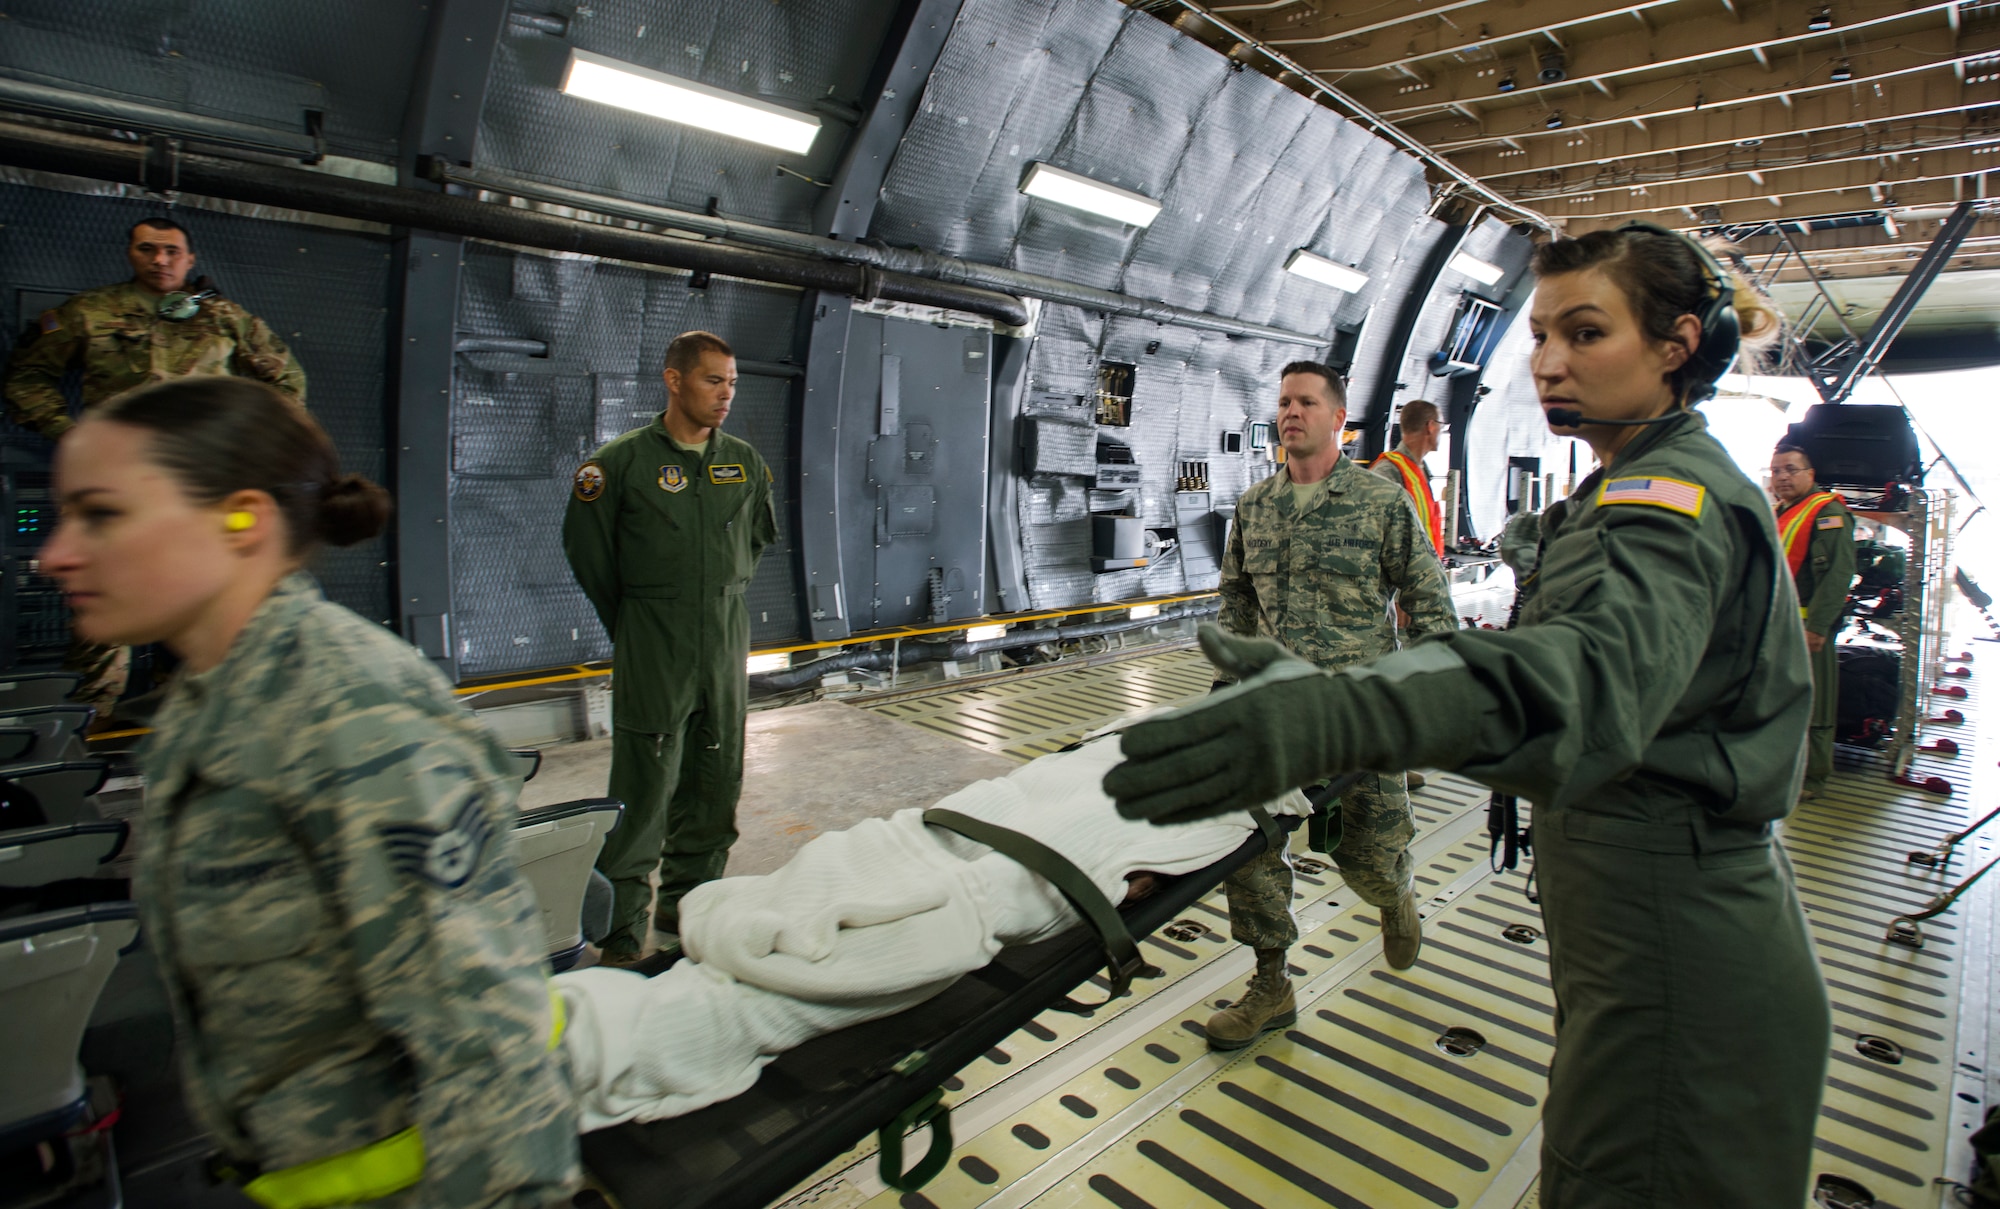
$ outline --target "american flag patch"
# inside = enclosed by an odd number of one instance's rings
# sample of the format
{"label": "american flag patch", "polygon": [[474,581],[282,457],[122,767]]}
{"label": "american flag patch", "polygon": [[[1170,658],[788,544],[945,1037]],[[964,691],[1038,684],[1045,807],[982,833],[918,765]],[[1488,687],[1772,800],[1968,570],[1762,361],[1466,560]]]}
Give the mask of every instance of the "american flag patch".
{"label": "american flag patch", "polygon": [[1843,528],[1844,518],[1836,515],[1817,518],[1815,525],[1816,529],[1825,530]]}
{"label": "american flag patch", "polygon": [[1699,518],[1705,498],[1705,488],[1700,485],[1669,478],[1635,478],[1610,479],[1600,489],[1595,502],[1599,506],[1619,504],[1656,506]]}

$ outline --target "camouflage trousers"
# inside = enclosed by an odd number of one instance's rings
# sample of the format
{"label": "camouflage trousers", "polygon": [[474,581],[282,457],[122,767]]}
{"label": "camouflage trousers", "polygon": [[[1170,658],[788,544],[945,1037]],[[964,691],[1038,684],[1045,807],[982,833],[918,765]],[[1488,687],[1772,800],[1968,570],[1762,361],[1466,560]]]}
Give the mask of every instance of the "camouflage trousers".
{"label": "camouflage trousers", "polygon": [[[1412,864],[1408,849],[1415,832],[1403,776],[1396,774],[1366,777],[1339,802],[1339,838],[1330,855],[1346,883],[1363,901],[1379,908],[1393,907],[1412,886]],[[1233,940],[1255,948],[1289,948],[1298,938],[1297,922],[1292,910],[1294,878],[1288,852],[1262,854],[1238,870],[1225,883]]]}
{"label": "camouflage trousers", "polygon": [[124,693],[130,676],[132,649],[124,646],[106,646],[89,642],[79,637],[73,637],[61,666],[64,671],[81,673],[83,678],[71,696],[74,701],[96,707],[100,717],[105,716]]}

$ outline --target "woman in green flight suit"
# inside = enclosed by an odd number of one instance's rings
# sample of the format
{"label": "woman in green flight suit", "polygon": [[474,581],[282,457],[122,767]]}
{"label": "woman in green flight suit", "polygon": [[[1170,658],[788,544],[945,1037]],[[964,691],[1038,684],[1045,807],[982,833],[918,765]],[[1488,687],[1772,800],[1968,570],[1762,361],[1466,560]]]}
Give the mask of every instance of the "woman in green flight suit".
{"label": "woman in green flight suit", "polygon": [[1773,1209],[1804,1204],[1830,1034],[1828,1002],[1788,864],[1771,831],[1797,798],[1812,689],[1793,586],[1766,502],[1688,407],[1711,392],[1738,345],[1775,339],[1780,318],[1695,243],[1659,228],[1636,224],[1548,244],[1537,253],[1531,368],[1551,431],[1588,440],[1604,465],[1542,518],[1539,568],[1524,585],[1519,629],[1453,632],[1333,675],[1320,672],[1272,643],[1203,631],[1209,656],[1243,683],[1177,713],[1133,727],[1105,787],[1128,816],[1180,821],[1261,802],[1292,786],[1353,769],[1450,768],[1535,803],[1534,847],[1557,1006],[1556,1049],[1544,1111],[1541,1203],[1553,1209]]}
{"label": "woman in green flight suit", "polygon": [[104,643],[166,642],[185,662],[140,759],[148,780],[137,887],[143,923],[173,1008],[186,1102],[222,1151],[216,1169],[267,1209],[309,1209],[363,1203],[430,1209],[562,1205],[578,1179],[576,1128],[534,899],[512,858],[517,775],[503,745],[451,697],[447,683],[419,652],[380,626],[324,599],[303,566],[320,544],[349,545],[381,531],[389,506],[383,488],[340,470],[332,442],[300,405],[259,382],[211,376],[178,380],[107,400],[61,441],[56,469],[62,519],[41,557],[70,600],[80,635]]}

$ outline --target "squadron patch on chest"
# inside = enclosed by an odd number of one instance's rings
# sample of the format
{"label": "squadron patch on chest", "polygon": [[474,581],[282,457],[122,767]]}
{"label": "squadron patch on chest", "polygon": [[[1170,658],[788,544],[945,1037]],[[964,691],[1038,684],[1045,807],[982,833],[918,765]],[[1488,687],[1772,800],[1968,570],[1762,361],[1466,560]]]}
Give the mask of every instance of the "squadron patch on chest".
{"label": "squadron patch on chest", "polygon": [[1618,505],[1638,505],[1658,507],[1699,519],[1705,500],[1706,487],[1676,479],[1653,477],[1609,479],[1600,489],[1595,500],[1597,506]]}
{"label": "squadron patch on chest", "polygon": [[483,799],[475,796],[464,804],[449,827],[440,829],[420,824],[383,825],[378,827],[391,865],[400,872],[446,890],[456,890],[470,880],[491,837],[491,826],[483,807]]}
{"label": "squadron patch on chest", "polygon": [[604,472],[596,461],[587,461],[576,470],[573,480],[573,493],[575,498],[584,502],[591,502],[599,498],[603,492],[606,480]]}
{"label": "squadron patch on chest", "polygon": [[748,481],[744,466],[737,464],[721,464],[708,467],[708,477],[713,484],[741,484]]}
{"label": "squadron patch on chest", "polygon": [[677,464],[661,465],[658,480],[658,487],[669,493],[678,493],[685,489],[690,481],[683,468]]}

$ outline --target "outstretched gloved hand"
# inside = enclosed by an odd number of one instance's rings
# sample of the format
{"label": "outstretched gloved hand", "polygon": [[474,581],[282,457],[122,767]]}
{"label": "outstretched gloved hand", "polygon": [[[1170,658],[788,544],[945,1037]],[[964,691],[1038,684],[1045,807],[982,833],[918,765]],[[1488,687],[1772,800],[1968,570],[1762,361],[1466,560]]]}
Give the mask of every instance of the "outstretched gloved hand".
{"label": "outstretched gloved hand", "polygon": [[1199,645],[1221,674],[1239,681],[1191,705],[1135,725],[1122,734],[1123,762],[1108,773],[1102,785],[1124,817],[1162,823],[1189,822],[1259,805],[1339,769],[1331,722],[1339,691],[1333,679],[1273,640],[1233,636],[1210,622],[1199,629]]}

